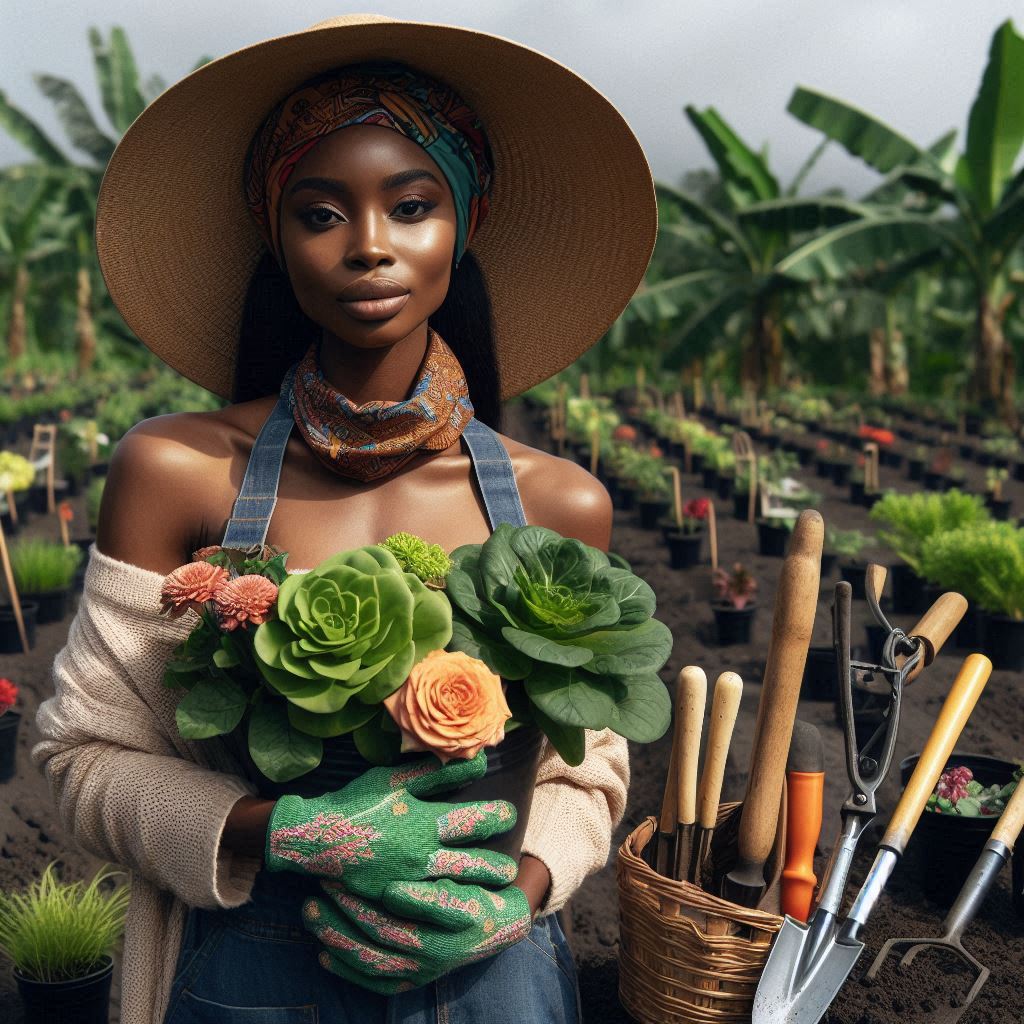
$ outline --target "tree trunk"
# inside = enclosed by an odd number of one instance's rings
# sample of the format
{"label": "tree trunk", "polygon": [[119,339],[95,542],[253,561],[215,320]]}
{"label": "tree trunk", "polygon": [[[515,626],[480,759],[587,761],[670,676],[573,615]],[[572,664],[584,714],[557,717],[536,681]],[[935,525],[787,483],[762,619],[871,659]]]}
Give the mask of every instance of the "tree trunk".
{"label": "tree trunk", "polygon": [[778,389],[782,382],[782,345],[781,330],[772,310],[758,301],[754,306],[750,339],[743,361],[742,373],[743,383],[751,385],[760,396],[766,389]]}
{"label": "tree trunk", "polygon": [[981,404],[997,408],[1008,425],[1016,428],[1018,421],[1015,398],[1015,359],[1011,346],[1007,345],[1002,322],[1008,304],[994,305],[989,295],[983,294],[980,299],[976,319],[976,357],[974,387],[974,398]]}
{"label": "tree trunk", "polygon": [[87,269],[83,267],[77,271],[77,308],[75,328],[78,352],[78,374],[85,374],[90,370],[95,357],[96,347],[95,327],[91,309],[91,283]]}
{"label": "tree trunk", "polygon": [[884,327],[875,326],[870,329],[869,338],[869,379],[868,386],[869,394],[876,397],[886,394],[886,331]]}
{"label": "tree trunk", "polygon": [[27,269],[23,264],[17,268],[12,296],[7,340],[8,348],[8,358],[12,363],[25,353],[27,332],[25,303],[29,284],[29,274]]}
{"label": "tree trunk", "polygon": [[909,389],[909,369],[907,359],[907,351],[903,332],[894,328],[886,330],[885,376],[887,393],[892,396],[904,395]]}

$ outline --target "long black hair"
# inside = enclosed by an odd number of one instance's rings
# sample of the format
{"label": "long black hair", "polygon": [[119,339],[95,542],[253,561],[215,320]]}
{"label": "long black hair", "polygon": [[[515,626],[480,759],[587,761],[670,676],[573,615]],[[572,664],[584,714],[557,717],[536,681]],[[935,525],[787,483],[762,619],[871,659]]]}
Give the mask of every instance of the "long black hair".
{"label": "long black hair", "polygon": [[[251,277],[244,304],[231,401],[240,402],[278,393],[286,369],[301,358],[322,331],[300,308],[288,279],[272,254],[265,253]],[[429,319],[429,324],[452,349],[463,368],[476,417],[495,430],[501,430],[500,378],[495,350],[490,298],[483,272],[471,252],[466,251],[453,271],[444,303]]]}

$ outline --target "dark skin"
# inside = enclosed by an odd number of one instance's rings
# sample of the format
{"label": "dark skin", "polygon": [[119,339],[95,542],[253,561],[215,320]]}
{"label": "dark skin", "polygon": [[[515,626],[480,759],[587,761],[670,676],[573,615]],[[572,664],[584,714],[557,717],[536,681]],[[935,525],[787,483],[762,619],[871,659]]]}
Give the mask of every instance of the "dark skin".
{"label": "dark skin", "polygon": [[[324,376],[354,402],[406,399],[414,382],[427,346],[427,318],[441,305],[448,288],[456,235],[455,202],[440,170],[422,148],[393,129],[362,124],[334,132],[303,157],[293,173],[282,201],[281,242],[287,271],[300,306],[324,331],[321,353]],[[190,559],[193,549],[222,540],[256,435],[277,399],[271,396],[209,412],[169,414],[140,422],[123,437],[112,459],[99,515],[96,544],[108,556],[165,575]],[[370,483],[350,481],[324,468],[295,429],[288,441],[267,542],[288,553],[289,568],[311,568],[339,550],[375,543],[395,532],[406,530],[451,550],[461,544],[484,542],[491,533],[467,455],[459,442],[440,453],[423,453],[389,477]],[[581,467],[500,435],[511,458],[527,521],[608,551],[613,508],[604,487]],[[243,796],[231,810],[221,841],[226,848],[255,858],[263,855],[267,824],[274,801]],[[409,293],[399,312],[373,320],[359,319],[338,296],[356,283],[381,278],[397,282]],[[546,896],[551,877],[541,860],[525,855],[516,880],[535,912]]]}

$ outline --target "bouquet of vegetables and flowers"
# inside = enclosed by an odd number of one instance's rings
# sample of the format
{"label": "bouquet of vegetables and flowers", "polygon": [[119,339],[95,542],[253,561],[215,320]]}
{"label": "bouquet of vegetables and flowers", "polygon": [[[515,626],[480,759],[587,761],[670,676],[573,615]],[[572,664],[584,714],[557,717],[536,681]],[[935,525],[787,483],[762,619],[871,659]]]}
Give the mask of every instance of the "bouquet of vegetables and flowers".
{"label": "bouquet of vegetables and flowers", "polygon": [[650,587],[596,549],[543,528],[500,526],[485,544],[463,546],[451,554],[408,534],[332,556],[307,573],[287,574],[286,553],[269,546],[242,551],[213,546],[194,552],[192,561],[169,574],[164,581],[161,612],[176,618],[193,608],[201,620],[166,663],[164,685],[188,689],[175,710],[178,728],[184,739],[203,739],[230,733],[246,721],[248,749],[257,769],[274,781],[289,781],[317,767],[323,755],[323,740],[350,733],[360,753],[374,764],[392,763],[402,751],[429,750],[443,759],[470,756],[501,741],[505,731],[527,723],[536,723],[567,762],[578,764],[584,757],[584,730],[609,728],[641,743],[661,737],[670,722],[670,699],[657,674],[671,651],[668,628],[651,618],[656,603]]}

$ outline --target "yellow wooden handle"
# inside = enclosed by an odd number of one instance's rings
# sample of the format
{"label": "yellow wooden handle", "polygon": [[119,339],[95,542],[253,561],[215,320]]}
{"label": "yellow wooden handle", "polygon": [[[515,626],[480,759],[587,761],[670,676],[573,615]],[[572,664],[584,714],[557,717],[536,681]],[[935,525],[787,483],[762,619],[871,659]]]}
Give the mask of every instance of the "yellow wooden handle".
{"label": "yellow wooden handle", "polygon": [[[963,617],[967,609],[967,601],[961,594],[951,591],[941,595],[911,631],[908,635],[920,638],[925,644],[924,656],[907,678],[908,683],[914,680],[926,665],[930,665],[944,644]],[[904,659],[901,657],[897,659],[897,665],[901,665]]]}
{"label": "yellow wooden handle", "polygon": [[999,818],[991,838],[1003,843],[1008,847],[1012,849],[1024,824],[1024,783],[1019,782],[1010,799]]}
{"label": "yellow wooden handle", "polygon": [[734,672],[726,671],[718,677],[714,689],[708,736],[697,804],[698,824],[704,828],[712,828],[716,825],[718,809],[730,743],[741,700],[743,685],[741,677]]}
{"label": "yellow wooden handle", "polygon": [[973,653],[966,658],[946,698],[923,751],[890,821],[881,845],[902,853],[938,780],[947,761],[991,674],[993,663],[984,655]]}
{"label": "yellow wooden handle", "polygon": [[866,588],[875,595],[876,601],[881,602],[887,571],[885,567],[871,562],[867,567],[865,581]]}
{"label": "yellow wooden handle", "polygon": [[703,670],[695,666],[688,666],[680,672],[677,683],[680,693],[678,698],[679,720],[678,770],[676,819],[678,824],[694,824],[696,817],[696,797],[700,742],[707,695],[707,678]]}

